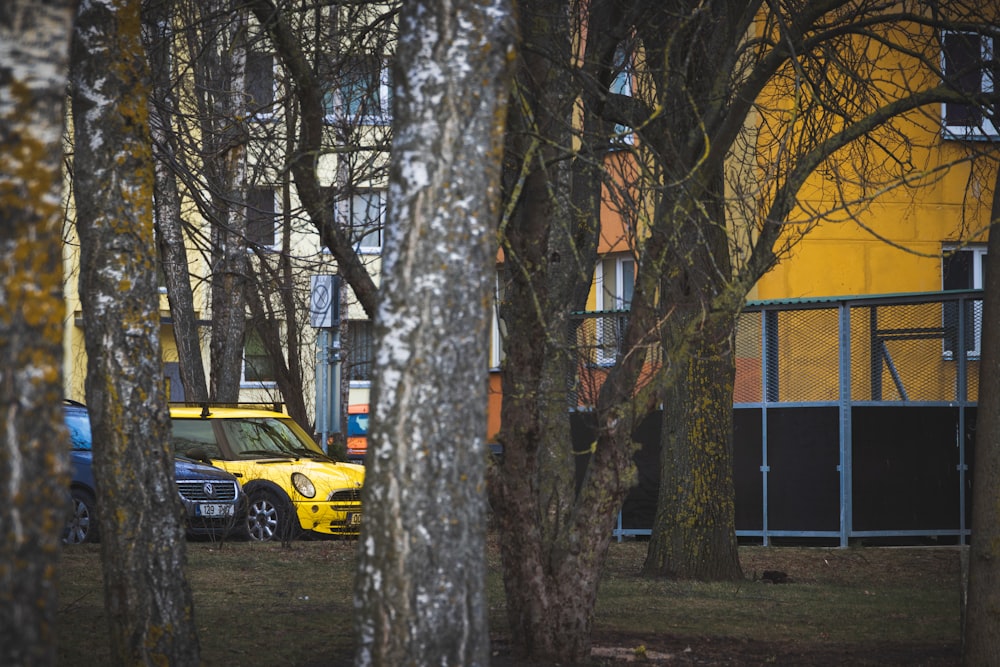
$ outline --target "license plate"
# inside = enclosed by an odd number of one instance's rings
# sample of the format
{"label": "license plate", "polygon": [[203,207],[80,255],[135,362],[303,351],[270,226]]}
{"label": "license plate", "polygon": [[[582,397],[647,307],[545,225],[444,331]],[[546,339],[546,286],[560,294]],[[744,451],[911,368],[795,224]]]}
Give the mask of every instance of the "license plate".
{"label": "license plate", "polygon": [[347,524],[350,526],[360,526],[362,521],[362,513],[348,513],[347,518]]}
{"label": "license plate", "polygon": [[229,504],[216,504],[202,503],[195,506],[195,516],[206,517],[225,517],[232,516],[233,512],[233,506]]}

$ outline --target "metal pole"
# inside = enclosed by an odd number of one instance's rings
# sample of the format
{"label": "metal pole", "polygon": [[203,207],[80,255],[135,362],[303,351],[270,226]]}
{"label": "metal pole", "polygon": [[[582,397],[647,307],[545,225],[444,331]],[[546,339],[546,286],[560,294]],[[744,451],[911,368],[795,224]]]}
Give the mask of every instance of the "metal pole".
{"label": "metal pole", "polygon": [[[851,370],[851,307],[846,303],[841,303],[838,310],[839,376],[839,446],[840,520],[840,547],[849,547],[849,539],[853,529],[853,499],[852,495],[853,481],[852,438],[853,418],[851,401],[852,397]],[[881,364],[878,375],[881,376]]]}
{"label": "metal pole", "polygon": [[328,438],[330,434],[340,432],[340,278],[335,275],[316,275],[311,277],[310,311],[311,325],[317,329],[317,352],[315,398],[315,427],[321,438],[320,445],[324,452],[329,454]]}
{"label": "metal pole", "polygon": [[329,333],[327,329],[317,329],[317,356],[315,385],[316,389],[315,407],[316,423],[316,429],[320,436],[320,445],[324,452],[328,453],[327,439],[328,433],[329,398],[328,393],[329,389],[328,348],[328,342]]}
{"label": "metal pole", "polygon": [[331,385],[330,396],[330,409],[328,425],[330,433],[341,433],[341,350],[341,337],[339,325],[332,328],[332,340],[329,359],[330,366],[329,373]]}

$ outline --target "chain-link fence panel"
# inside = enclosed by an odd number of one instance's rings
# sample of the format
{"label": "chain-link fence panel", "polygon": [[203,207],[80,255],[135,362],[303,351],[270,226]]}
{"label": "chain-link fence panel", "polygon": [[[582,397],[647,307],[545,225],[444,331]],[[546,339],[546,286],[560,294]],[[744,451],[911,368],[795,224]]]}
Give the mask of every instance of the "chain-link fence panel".
{"label": "chain-link fence panel", "polygon": [[958,375],[953,353],[948,351],[949,344],[953,344],[957,323],[948,323],[949,302],[932,301],[921,303],[863,305],[851,307],[851,358],[852,400],[881,402],[916,401],[955,401],[958,396]]}
{"label": "chain-link fence panel", "polygon": [[738,318],[734,346],[736,369],[734,389],[734,403],[761,403],[763,394],[762,378],[763,340],[762,325],[763,317],[760,311],[746,311]]}
{"label": "chain-link fence panel", "polygon": [[[739,317],[734,339],[735,382],[734,403],[825,403],[841,401],[842,360],[846,360],[850,381],[850,402],[974,402],[978,394],[978,365],[982,325],[982,303],[979,293],[964,292],[914,296],[864,298],[829,301],[756,304],[749,305]],[[572,408],[592,407],[604,378],[621,357],[623,336],[628,323],[628,311],[577,314],[571,321],[570,341],[576,361],[570,380]],[[630,353],[644,355],[644,379],[661,367],[662,352],[656,344]],[[841,332],[841,314],[847,310],[848,331]],[[849,354],[842,354],[841,345],[849,339]]]}
{"label": "chain-link fence panel", "polygon": [[[623,350],[622,342],[628,323],[628,311],[605,311],[601,312],[576,314],[570,318],[569,344],[576,362],[571,371],[572,376],[569,380],[571,408],[584,409],[594,407],[598,393],[610,370],[621,361]],[[642,376],[647,377],[659,366],[660,353],[657,345],[629,352],[643,355],[645,368]]]}
{"label": "chain-link fence panel", "polygon": [[839,397],[839,316],[837,308],[814,309],[763,310],[764,394],[768,402],[792,403],[837,401]]}

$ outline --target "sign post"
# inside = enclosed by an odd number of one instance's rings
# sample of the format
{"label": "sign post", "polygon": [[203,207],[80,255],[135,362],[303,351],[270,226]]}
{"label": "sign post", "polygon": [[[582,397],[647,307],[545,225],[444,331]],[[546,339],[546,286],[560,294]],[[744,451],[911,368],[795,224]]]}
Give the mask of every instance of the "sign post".
{"label": "sign post", "polygon": [[312,275],[311,280],[310,309],[310,323],[317,330],[317,356],[315,386],[315,429],[321,436],[320,444],[324,451],[328,453],[327,439],[330,434],[340,433],[341,344],[340,335],[340,277],[336,275]]}

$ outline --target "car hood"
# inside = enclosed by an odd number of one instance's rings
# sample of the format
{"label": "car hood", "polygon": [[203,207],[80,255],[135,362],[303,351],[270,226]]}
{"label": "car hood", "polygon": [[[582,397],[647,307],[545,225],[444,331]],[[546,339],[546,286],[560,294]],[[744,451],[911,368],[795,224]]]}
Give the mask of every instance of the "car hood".
{"label": "car hood", "polygon": [[[178,456],[175,460],[175,480],[217,480],[234,481],[235,477],[223,469],[204,463]],[[92,488],[95,486],[93,478],[93,454],[91,450],[71,450],[72,478],[74,482],[84,484]]]}
{"label": "car hood", "polygon": [[208,478],[213,479],[231,480],[235,479],[233,475],[215,466],[178,456],[175,460],[176,479],[180,480],[185,479],[204,479]]}
{"label": "car hood", "polygon": [[286,458],[265,458],[235,461],[212,461],[230,472],[239,474],[242,484],[258,479],[265,479],[274,482],[291,493],[291,475],[296,472],[306,475],[317,488],[318,494],[323,495],[331,491],[360,488],[364,482],[364,466],[303,458],[288,457]]}
{"label": "car hood", "polygon": [[299,462],[303,467],[299,471],[311,477],[322,477],[328,479],[332,485],[344,488],[359,487],[363,485],[364,479],[364,467],[353,464],[311,460],[303,460]]}

